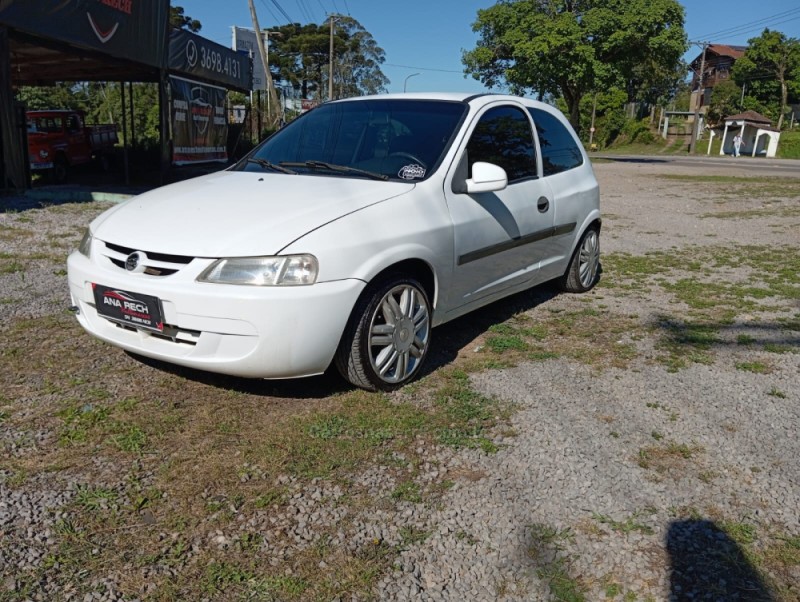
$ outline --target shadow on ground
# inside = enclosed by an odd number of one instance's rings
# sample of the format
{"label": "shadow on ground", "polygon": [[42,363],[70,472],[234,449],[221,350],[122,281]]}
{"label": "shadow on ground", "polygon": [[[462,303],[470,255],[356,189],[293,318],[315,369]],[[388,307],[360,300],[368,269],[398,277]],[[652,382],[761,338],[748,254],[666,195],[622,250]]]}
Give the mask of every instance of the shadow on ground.
{"label": "shadow on ground", "polygon": [[748,559],[742,548],[711,520],[677,520],[670,524],[666,537],[666,546],[670,561],[670,601],[675,602],[687,600],[707,600],[733,602],[772,602],[776,599],[768,585]]}
{"label": "shadow on ground", "polygon": [[[511,296],[455,320],[433,330],[431,347],[420,377],[423,377],[453,362],[457,357],[460,351],[489,329],[492,325],[506,321],[514,315],[534,308],[547,302],[559,294],[559,288],[554,284],[545,284]],[[248,379],[195,370],[128,353],[130,357],[153,368],[214,387],[253,395],[299,399],[318,399],[353,389],[339,375],[335,367],[331,366],[323,375],[299,379],[273,380]]]}

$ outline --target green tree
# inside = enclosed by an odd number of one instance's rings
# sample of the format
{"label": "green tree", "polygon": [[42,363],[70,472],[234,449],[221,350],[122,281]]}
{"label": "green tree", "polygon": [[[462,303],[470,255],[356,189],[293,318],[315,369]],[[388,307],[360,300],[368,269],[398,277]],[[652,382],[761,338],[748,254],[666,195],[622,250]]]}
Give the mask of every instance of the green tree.
{"label": "green tree", "polygon": [[466,73],[490,87],[507,84],[512,92],[521,94],[530,91],[562,97],[566,103],[570,120],[577,130],[580,126],[580,103],[586,94],[615,86],[625,90],[631,102],[652,89],[654,94],[665,85],[660,82],[665,76],[672,78],[687,47],[683,9],[677,0],[501,0],[492,7],[480,11],[472,29],[480,35],[476,48],[464,52],[462,57]]}
{"label": "green tree", "polygon": [[725,117],[738,113],[740,109],[741,89],[734,81],[728,79],[721,82],[714,86],[706,116],[710,125],[716,125],[722,122]]}
{"label": "green tree", "polygon": [[23,86],[17,91],[16,96],[19,101],[23,102],[28,110],[67,109],[77,110],[86,108],[86,98],[80,86],[70,83],[59,82],[52,86],[45,87],[35,86]]}
{"label": "green tree", "polygon": [[338,97],[343,98],[385,92],[389,80],[383,73],[380,67],[385,60],[385,52],[377,43],[369,32],[355,19],[351,17],[341,17],[337,25],[344,32],[345,43],[342,51],[335,56],[334,69],[334,87],[338,92]]}
{"label": "green tree", "polygon": [[800,92],[800,41],[795,38],[789,38],[783,33],[766,29],[759,37],[748,40],[748,47],[743,56],[734,63],[733,75],[738,85],[747,84],[750,90],[750,96],[763,104],[778,100],[778,129],[782,127],[790,95],[797,96]]}
{"label": "green tree", "polygon": [[[277,34],[269,36],[270,67],[275,80],[285,82],[301,92],[303,98],[322,97],[327,88],[330,59],[330,32],[328,24],[291,24],[277,28]],[[350,17],[338,17],[334,31],[334,94],[340,97],[346,97],[383,92],[388,81],[380,68],[385,59],[385,53],[372,36],[358,21]]]}
{"label": "green tree", "polygon": [[201,21],[190,18],[184,14],[184,8],[180,6],[170,6],[169,24],[172,28],[181,29],[185,29],[196,33],[200,31],[202,27]]}

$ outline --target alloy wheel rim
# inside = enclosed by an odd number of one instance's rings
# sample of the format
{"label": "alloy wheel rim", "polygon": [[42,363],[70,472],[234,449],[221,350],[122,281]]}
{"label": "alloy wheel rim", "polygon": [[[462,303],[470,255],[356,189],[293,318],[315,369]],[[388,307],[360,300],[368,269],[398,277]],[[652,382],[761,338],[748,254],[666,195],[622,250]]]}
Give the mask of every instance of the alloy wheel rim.
{"label": "alloy wheel rim", "polygon": [[380,379],[387,383],[398,383],[408,379],[418,370],[428,346],[430,331],[430,314],[427,302],[422,292],[412,285],[403,284],[392,288],[381,300],[371,320],[369,328],[369,357],[373,369]]}
{"label": "alloy wheel rim", "polygon": [[594,282],[596,277],[599,264],[599,238],[596,231],[591,230],[586,236],[580,250],[579,267],[579,276],[582,287],[589,288]]}

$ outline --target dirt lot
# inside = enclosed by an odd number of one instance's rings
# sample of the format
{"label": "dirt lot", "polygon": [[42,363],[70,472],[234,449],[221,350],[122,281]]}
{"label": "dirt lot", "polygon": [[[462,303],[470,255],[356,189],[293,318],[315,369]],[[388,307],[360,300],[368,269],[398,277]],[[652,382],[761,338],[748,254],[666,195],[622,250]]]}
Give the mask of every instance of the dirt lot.
{"label": "dirt lot", "polygon": [[12,200],[0,198],[0,589],[0,600],[331,600],[335,599],[800,600],[800,442],[800,175],[750,172],[727,160],[717,166],[598,161],[595,168],[603,190],[603,276],[600,285],[587,296],[560,295],[545,285],[435,330],[430,368],[422,380],[391,396],[352,391],[334,373],[313,379],[279,382],[248,381],[188,371],[136,358],[87,337],[69,313],[64,260],[88,222],[108,205],[89,203],[16,210]]}

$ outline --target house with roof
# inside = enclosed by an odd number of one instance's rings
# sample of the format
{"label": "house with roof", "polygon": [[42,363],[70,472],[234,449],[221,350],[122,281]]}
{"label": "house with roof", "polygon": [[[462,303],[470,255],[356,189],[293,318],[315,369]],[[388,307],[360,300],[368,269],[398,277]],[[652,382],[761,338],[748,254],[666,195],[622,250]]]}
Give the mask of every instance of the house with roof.
{"label": "house with roof", "polygon": [[693,71],[692,86],[692,94],[690,104],[692,111],[696,106],[702,110],[709,104],[713,88],[719,83],[731,78],[732,69],[735,61],[742,57],[747,47],[719,44],[709,44],[706,49],[705,64],[703,69],[702,80],[700,72],[702,62],[702,52],[690,63]]}

